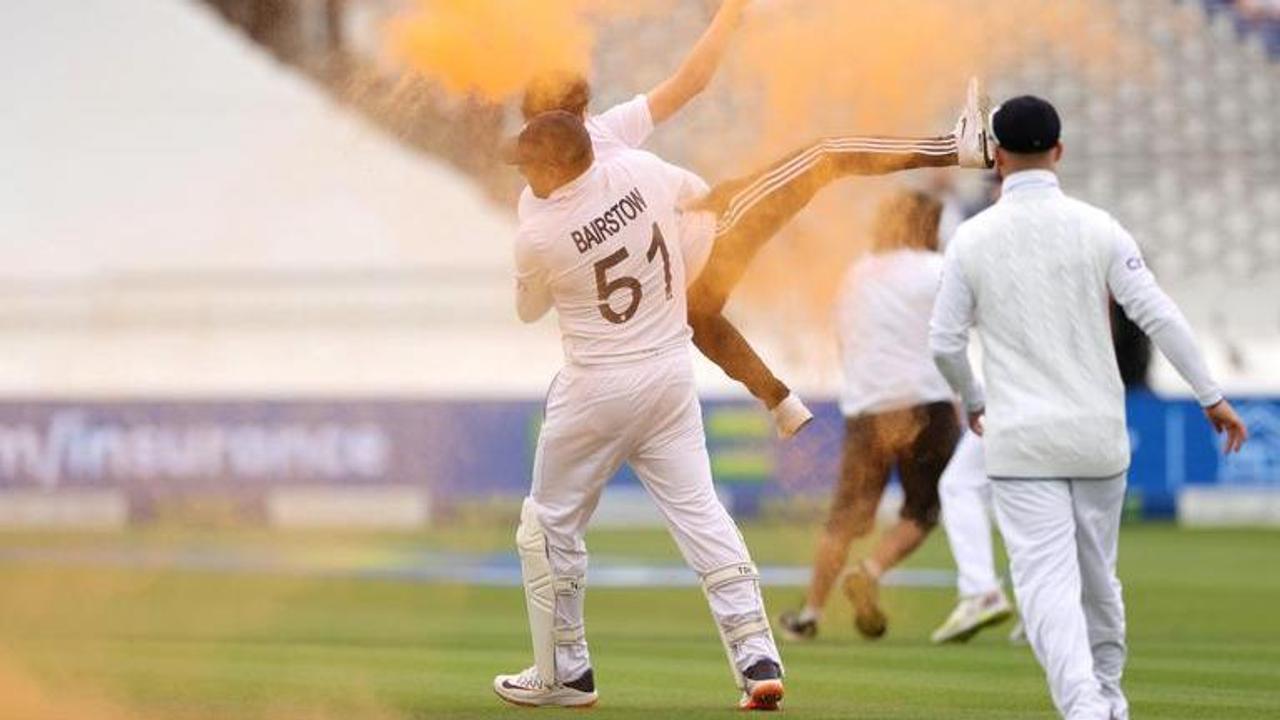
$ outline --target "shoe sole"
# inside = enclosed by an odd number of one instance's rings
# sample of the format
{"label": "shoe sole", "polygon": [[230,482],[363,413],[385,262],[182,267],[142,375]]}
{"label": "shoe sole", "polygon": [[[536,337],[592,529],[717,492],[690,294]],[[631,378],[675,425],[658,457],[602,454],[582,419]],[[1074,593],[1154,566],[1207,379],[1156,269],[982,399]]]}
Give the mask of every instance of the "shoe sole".
{"label": "shoe sole", "polygon": [[995,164],[995,154],[991,144],[991,132],[990,128],[991,106],[990,98],[980,77],[976,82],[976,88],[979,126],[981,134],[982,155],[988,169],[993,168]]}
{"label": "shoe sole", "polygon": [[777,711],[785,693],[782,683],[776,680],[759,681],[751,692],[748,703],[740,705],[740,709],[746,711]]}
{"label": "shoe sole", "polygon": [[983,630],[1002,623],[1013,615],[1012,609],[1007,609],[983,618],[973,625],[955,634],[934,640],[934,644],[962,643],[966,642],[974,637]]}
{"label": "shoe sole", "polygon": [[873,581],[863,573],[854,573],[847,577],[843,586],[844,593],[854,608],[854,626],[862,636],[869,639],[878,639],[887,632],[887,618],[874,599]]}
{"label": "shoe sole", "polygon": [[508,697],[499,692],[496,688],[491,688],[496,696],[504,702],[513,706],[527,708],[554,708],[577,709],[586,709],[596,706],[599,697],[595,697],[586,703],[574,704],[567,704],[551,703],[543,704],[524,702]]}
{"label": "shoe sole", "polygon": [[992,148],[989,127],[991,108],[990,97],[986,94],[984,84],[980,78],[974,77],[966,97],[966,118],[968,114],[967,110],[971,105],[975,107],[976,123],[980,137],[980,151],[986,169],[994,168],[994,153]]}

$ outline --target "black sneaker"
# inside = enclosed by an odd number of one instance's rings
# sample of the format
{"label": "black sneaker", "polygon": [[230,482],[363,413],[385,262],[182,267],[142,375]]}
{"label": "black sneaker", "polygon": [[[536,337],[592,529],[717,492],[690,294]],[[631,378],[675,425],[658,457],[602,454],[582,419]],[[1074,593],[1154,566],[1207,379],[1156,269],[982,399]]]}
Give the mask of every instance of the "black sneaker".
{"label": "black sneaker", "polygon": [[584,693],[593,693],[595,689],[593,670],[589,667],[584,673],[575,680],[563,683],[567,687],[577,690]]}
{"label": "black sneaker", "polygon": [[795,641],[811,640],[817,636],[818,630],[817,620],[801,620],[799,612],[795,611],[786,611],[779,616],[779,623],[786,638]]}

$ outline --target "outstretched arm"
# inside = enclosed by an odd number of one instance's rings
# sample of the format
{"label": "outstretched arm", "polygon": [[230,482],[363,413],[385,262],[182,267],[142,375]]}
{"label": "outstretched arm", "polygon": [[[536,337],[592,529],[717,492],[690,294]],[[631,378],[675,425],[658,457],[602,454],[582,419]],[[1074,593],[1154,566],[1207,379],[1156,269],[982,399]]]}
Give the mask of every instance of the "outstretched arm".
{"label": "outstretched arm", "polygon": [[698,41],[675,73],[655,87],[647,94],[649,109],[654,125],[659,124],[673,115],[706,88],[718,68],[727,49],[733,33],[739,23],[748,0],[725,0],[708,28]]}

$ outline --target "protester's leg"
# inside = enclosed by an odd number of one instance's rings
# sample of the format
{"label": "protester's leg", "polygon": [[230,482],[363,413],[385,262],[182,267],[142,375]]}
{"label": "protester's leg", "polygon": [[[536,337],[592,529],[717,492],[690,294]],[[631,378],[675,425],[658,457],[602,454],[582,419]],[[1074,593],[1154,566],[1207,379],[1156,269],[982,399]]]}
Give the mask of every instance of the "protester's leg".
{"label": "protester's leg", "polygon": [[717,214],[716,242],[708,262],[690,290],[691,298],[704,296],[705,310],[718,312],[758,251],[807,205],[819,191],[838,179],[853,176],[877,175],[915,168],[952,166],[956,164],[956,143],[952,136],[924,140],[901,140],[874,138],[825,138],[794,152],[753,174],[715,186],[697,208]]}
{"label": "protester's leg", "polygon": [[993,479],[993,491],[999,524],[1009,553],[1016,596],[1021,609],[1028,639],[1046,675],[1054,705],[1067,720],[1107,720],[1110,709],[1094,672],[1085,614],[1081,602],[1082,587],[1071,485],[1066,479]]}
{"label": "protester's leg", "polygon": [[1077,529],[1076,533],[1082,581],[1082,598],[1096,677],[1101,684],[1103,694],[1111,706],[1111,720],[1128,720],[1128,703],[1120,685],[1127,653],[1125,637],[1126,621],[1121,585],[1116,572],[1119,528],[1127,479],[1122,475],[1111,479],[1084,479],[1071,482]]}
{"label": "protester's leg", "polygon": [[836,581],[844,571],[851,543],[870,533],[874,526],[875,515],[890,474],[889,455],[878,445],[875,415],[847,419],[841,467],[829,512],[815,551],[811,578],[806,597],[805,615],[817,619],[825,605]]}
{"label": "protester's leg", "polygon": [[707,310],[692,293],[689,297],[689,319],[693,334],[693,342],[700,352],[717,365],[731,378],[745,386],[749,392],[770,409],[777,407],[790,393],[789,387],[779,380],[732,323],[718,310]]}
{"label": "protester's leg", "polygon": [[912,430],[913,438],[900,446],[904,449],[898,454],[899,473],[904,495],[904,502],[898,523],[882,536],[869,556],[868,567],[876,578],[894,567],[918,548],[937,524],[940,508],[938,489],[939,480],[954,450],[960,434],[959,420],[951,403],[941,402],[915,408],[909,416],[916,427]]}
{"label": "protester's leg", "polygon": [[752,175],[715,186],[700,207],[718,213],[717,238],[706,266],[689,289],[689,318],[696,347],[771,409],[778,405],[790,392],[731,323],[721,313],[729,295],[758,251],[824,187],[840,177],[881,174],[913,168],[956,165],[956,142],[952,136],[925,140],[901,140],[878,138],[826,138],[793,153]]}

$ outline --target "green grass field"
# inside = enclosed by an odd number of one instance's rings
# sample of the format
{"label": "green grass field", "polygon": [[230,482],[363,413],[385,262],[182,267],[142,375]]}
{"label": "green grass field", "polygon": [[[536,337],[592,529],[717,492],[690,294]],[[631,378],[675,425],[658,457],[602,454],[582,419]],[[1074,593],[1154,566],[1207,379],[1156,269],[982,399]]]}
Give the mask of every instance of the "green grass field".
{"label": "green grass field", "polygon": [[[527,711],[502,706],[488,689],[494,672],[520,670],[530,659],[520,590],[319,575],[196,569],[115,569],[101,562],[54,562],[9,554],[0,561],[0,717],[6,720],[222,718],[508,718]],[[1280,705],[1280,532],[1193,532],[1158,526],[1127,526],[1122,539],[1122,572],[1129,606],[1131,653],[1127,685],[1137,718],[1278,718]],[[950,591],[900,588],[885,591],[892,624],[887,638],[873,644],[854,638],[843,599],[835,599],[819,642],[783,645],[789,675],[786,714],[807,718],[1054,718],[1038,667],[1027,648],[1007,645],[1005,626],[962,646],[934,648],[925,639],[953,602]],[[588,589],[588,626],[602,700],[593,718],[728,717],[736,697],[700,591],[687,589]],[[148,557],[179,548],[231,548],[250,557],[280,553],[306,558],[314,567],[345,567],[422,550],[506,551],[510,529],[492,527],[401,536],[347,536],[138,532],[116,536],[0,536],[0,551],[114,549]],[[679,561],[666,534],[655,531],[595,531],[588,541],[601,556],[673,563]],[[761,564],[803,564],[807,558],[813,531],[807,527],[747,527],[748,540]],[[912,563],[915,567],[950,568],[945,546],[936,537]],[[772,613],[799,602],[799,588],[769,589]],[[570,711],[537,711],[556,717]]]}

